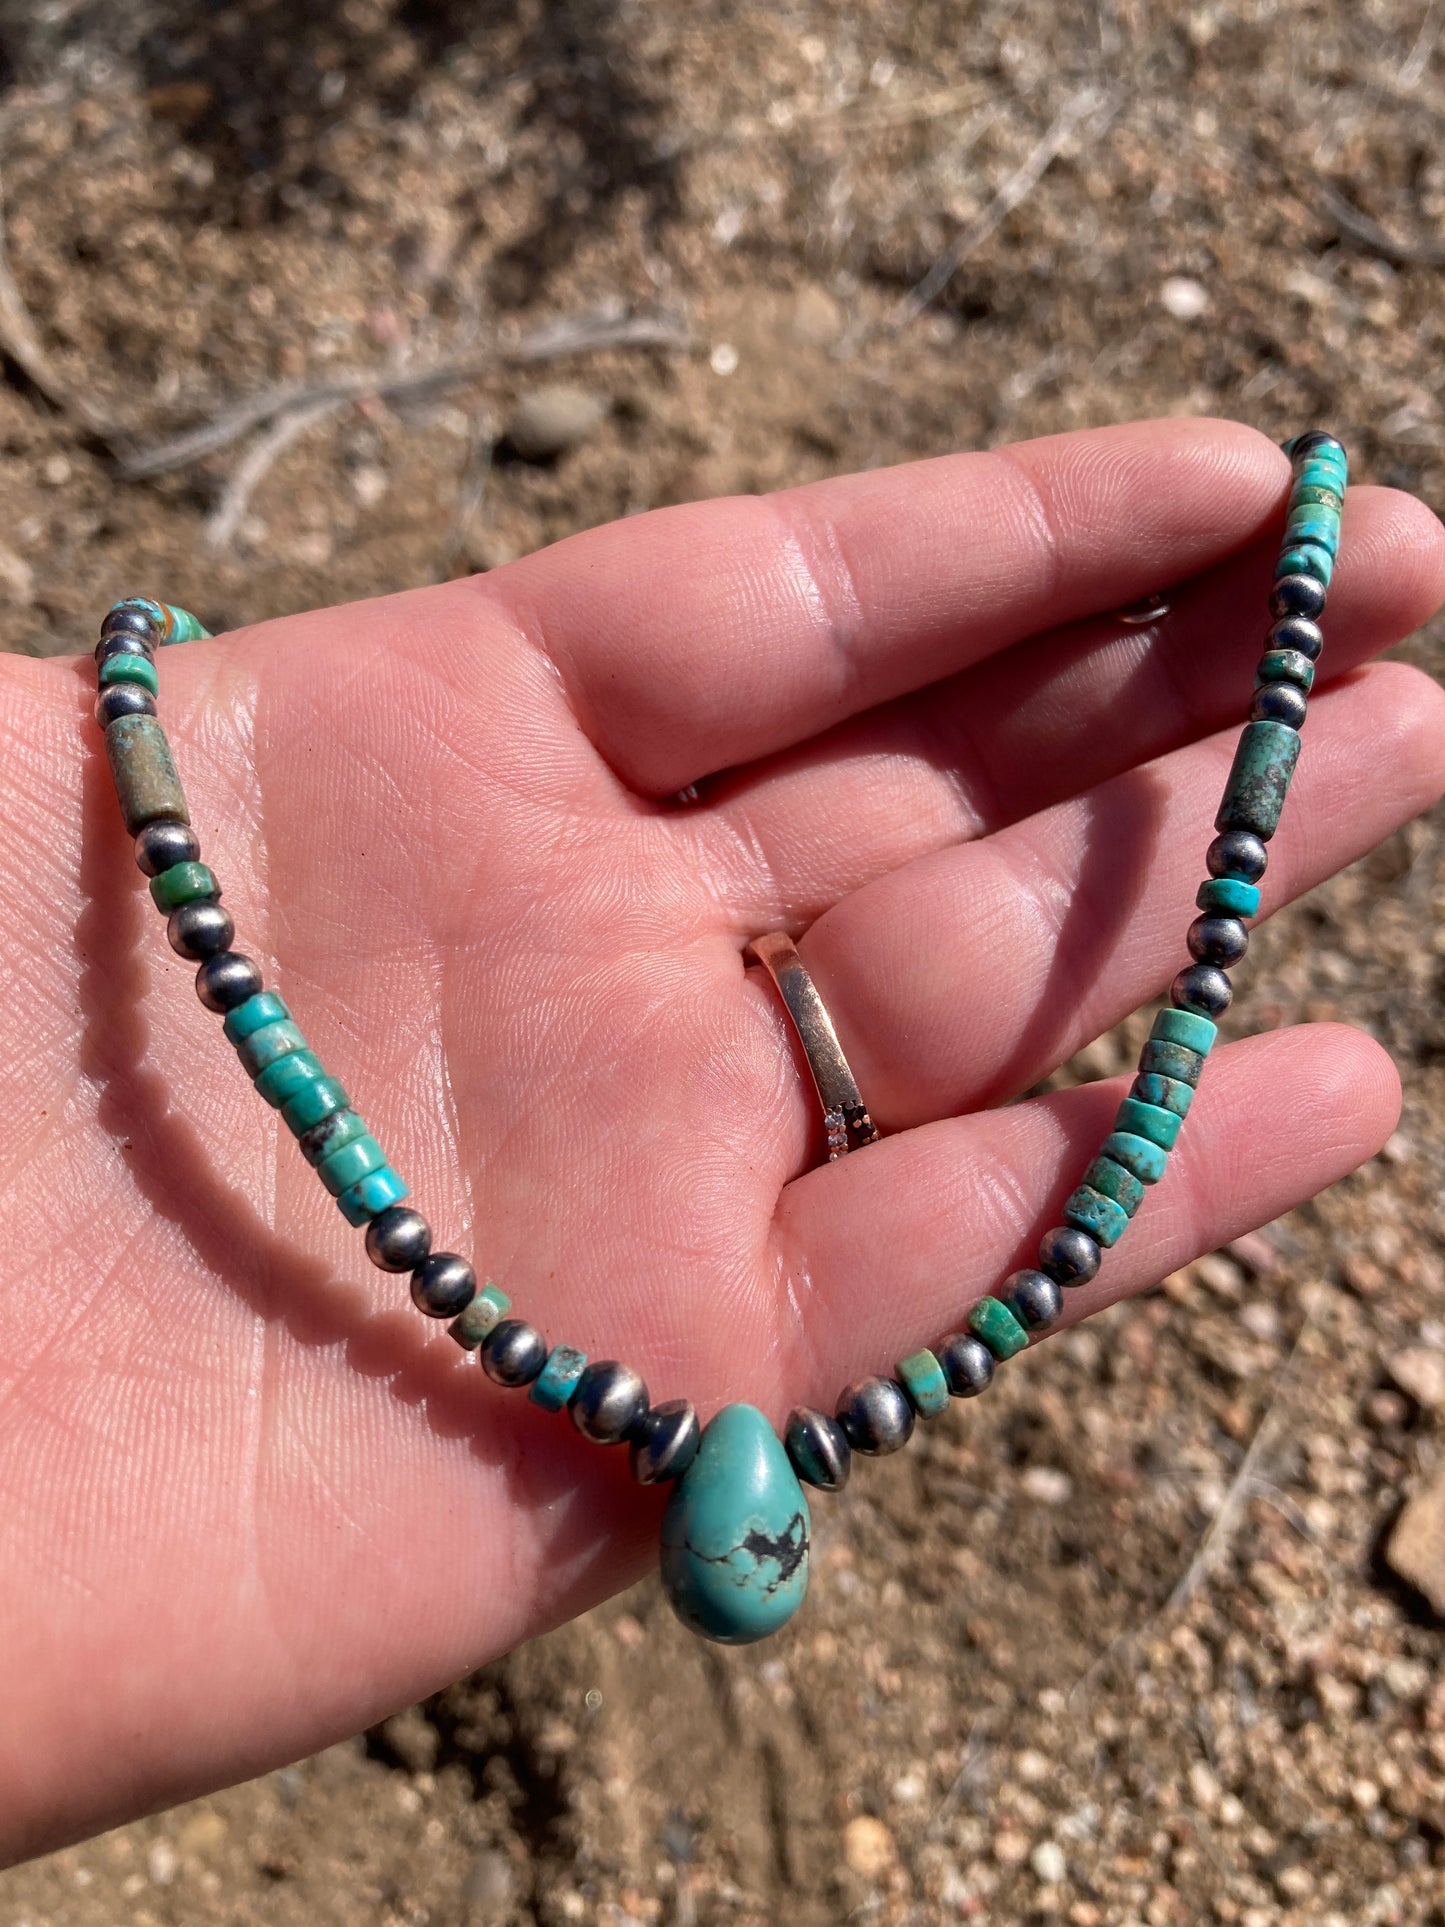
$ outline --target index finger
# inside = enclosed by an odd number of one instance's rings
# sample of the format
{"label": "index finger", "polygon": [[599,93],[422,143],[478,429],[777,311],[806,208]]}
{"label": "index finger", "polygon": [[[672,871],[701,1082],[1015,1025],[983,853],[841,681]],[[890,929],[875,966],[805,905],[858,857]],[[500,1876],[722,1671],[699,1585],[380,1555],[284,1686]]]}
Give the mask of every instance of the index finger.
{"label": "index finger", "polygon": [[820,482],[766,497],[741,497],[665,509],[583,533],[485,578],[485,588],[555,661],[584,730],[617,773],[640,793],[665,796],[710,773],[798,743],[845,718],[955,672],[1039,630],[1130,601],[1219,561],[1255,537],[1279,506],[1289,467],[1283,453],[1257,431],[1224,420],[1147,422],[1060,435],[989,452],[956,455]]}

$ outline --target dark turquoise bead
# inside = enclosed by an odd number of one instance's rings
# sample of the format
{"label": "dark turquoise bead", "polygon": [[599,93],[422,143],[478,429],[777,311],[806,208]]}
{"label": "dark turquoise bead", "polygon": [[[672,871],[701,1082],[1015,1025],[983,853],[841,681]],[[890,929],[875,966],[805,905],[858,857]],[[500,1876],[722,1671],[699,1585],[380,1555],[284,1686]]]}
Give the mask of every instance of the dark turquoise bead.
{"label": "dark turquoise bead", "polygon": [[1086,1232],[1102,1246],[1112,1247],[1128,1227],[1129,1215],[1119,1204],[1087,1185],[1081,1185],[1066,1200],[1062,1215],[1067,1223]]}
{"label": "dark turquoise bead", "polygon": [[[1115,1130],[1106,1137],[1101,1147],[1102,1156],[1122,1166],[1143,1185],[1158,1183],[1165,1174],[1167,1163],[1167,1150],[1149,1138],[1123,1130]],[[1097,1185],[1097,1181],[1086,1173],[1086,1181]]]}
{"label": "dark turquoise bead", "polygon": [[965,1321],[969,1330],[986,1346],[996,1359],[1004,1361],[1026,1348],[1028,1341],[1027,1331],[1012,1311],[1000,1300],[990,1296],[979,1300],[972,1308]]}
{"label": "dark turquoise bead", "polygon": [[290,1130],[299,1137],[332,1112],[349,1107],[349,1097],[343,1086],[333,1077],[325,1075],[310,1080],[281,1106],[281,1117]]}
{"label": "dark turquoise bead", "polygon": [[1279,722],[1249,722],[1242,731],[1215,824],[1217,831],[1246,830],[1268,843],[1277,829],[1290,782],[1299,757],[1301,740],[1297,731]]}
{"label": "dark turquoise bead", "polygon": [[1195,1091],[1191,1085],[1158,1074],[1142,1074],[1135,1077],[1129,1094],[1132,1099],[1172,1112],[1181,1119],[1187,1116]]}
{"label": "dark turquoise bead", "polygon": [[531,1385],[529,1397],[532,1402],[550,1411],[558,1411],[568,1402],[587,1364],[587,1354],[569,1346],[557,1345],[551,1351],[541,1372]]}
{"label": "dark turquoise bead", "polygon": [[299,1137],[298,1146],[309,1164],[318,1166],[335,1151],[367,1135],[368,1126],[354,1110],[346,1109],[332,1113]]}
{"label": "dark turquoise bead", "polygon": [[1116,1204],[1130,1217],[1135,1214],[1145,1195],[1144,1186],[1130,1170],[1106,1154],[1093,1159],[1084,1172],[1083,1187],[1090,1188]]}
{"label": "dark turquoise bead", "polygon": [[1315,665],[1307,656],[1295,650],[1282,649],[1267,651],[1261,658],[1256,670],[1254,685],[1257,689],[1267,684],[1288,683],[1296,686],[1307,693],[1312,689],[1315,676]]}
{"label": "dark turquoise bead", "polygon": [[1275,580],[1300,575],[1312,577],[1325,587],[1329,586],[1333,571],[1333,557],[1327,549],[1312,543],[1295,543],[1282,550],[1276,562]]}
{"label": "dark turquoise bead", "polygon": [[1144,1046],[1139,1059],[1140,1073],[1155,1074],[1197,1086],[1205,1059],[1198,1053],[1179,1045],[1150,1038]]}

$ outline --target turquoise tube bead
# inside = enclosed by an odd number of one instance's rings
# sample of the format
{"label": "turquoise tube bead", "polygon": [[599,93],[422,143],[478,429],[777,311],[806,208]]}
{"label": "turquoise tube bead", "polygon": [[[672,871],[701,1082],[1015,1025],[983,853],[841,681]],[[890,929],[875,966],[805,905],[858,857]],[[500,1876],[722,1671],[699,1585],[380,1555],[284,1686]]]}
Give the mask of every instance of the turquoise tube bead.
{"label": "turquoise tube bead", "polygon": [[1081,1185],[1067,1199],[1062,1212],[1065,1223],[1086,1232],[1102,1246],[1112,1247],[1129,1225],[1129,1215],[1119,1204],[1087,1185]]}
{"label": "turquoise tube bead", "polygon": [[1312,688],[1315,676],[1315,664],[1299,650],[1279,649],[1265,652],[1257,667],[1253,685],[1256,689],[1270,683],[1285,682],[1292,683],[1308,693]]}
{"label": "turquoise tube bead", "polygon": [[1156,1013],[1150,1032],[1151,1040],[1181,1045],[1202,1057],[1207,1056],[1218,1036],[1218,1028],[1212,1021],[1193,1012],[1167,1007]]}
{"label": "turquoise tube bead", "polygon": [[142,686],[153,696],[158,695],[158,678],[155,666],[148,658],[136,655],[118,655],[108,659],[100,666],[97,679],[99,687],[104,688],[120,683],[132,683]]}
{"label": "turquoise tube bead", "polygon": [[1180,1045],[1152,1038],[1147,1041],[1140,1054],[1139,1071],[1145,1074],[1155,1074],[1196,1086],[1203,1069],[1204,1059],[1200,1054]]}
{"label": "turquoise tube bead", "polygon": [[969,1329],[983,1343],[996,1359],[1005,1360],[1028,1347],[1028,1335],[1025,1328],[1008,1306],[996,1298],[986,1297],[977,1302],[968,1315],[966,1322]]}
{"label": "turquoise tube bead", "polygon": [[[1108,1135],[1101,1146],[1101,1156],[1121,1165],[1135,1178],[1145,1185],[1157,1184],[1164,1175],[1167,1164],[1167,1150],[1157,1143],[1137,1134],[1116,1130]],[[1086,1172],[1086,1183],[1094,1181]]]}
{"label": "turquoise tube bead", "polygon": [[335,1201],[350,1225],[359,1227],[392,1205],[400,1202],[409,1195],[409,1188],[391,1166],[384,1164],[341,1193]]}
{"label": "turquoise tube bead", "polygon": [[1303,574],[1313,577],[1327,588],[1331,580],[1333,571],[1333,558],[1327,549],[1312,543],[1293,543],[1281,551],[1275,566],[1275,581],[1290,575]]}
{"label": "turquoise tube bead", "polygon": [[149,823],[168,818],[188,824],[190,820],[186,800],[164,732],[155,716],[138,714],[119,717],[107,726],[103,738],[127,832],[133,836]]}
{"label": "turquoise tube bead", "polygon": [[335,1196],[347,1190],[371,1172],[386,1165],[386,1157],[376,1139],[367,1133],[331,1152],[316,1165],[315,1169],[325,1188]]}
{"label": "turquoise tube bead", "polygon": [[281,1117],[297,1137],[334,1111],[349,1107],[349,1097],[343,1086],[333,1077],[324,1074],[320,1077],[308,1080],[301,1088],[281,1105]]}
{"label": "turquoise tube bead", "polygon": [[1172,1112],[1181,1119],[1187,1116],[1196,1090],[1190,1085],[1171,1078],[1150,1073],[1136,1076],[1129,1095],[1133,1099]]}
{"label": "turquoise tube bead", "polygon": [[673,1490],[661,1527],[661,1578],[670,1603],[684,1625],[704,1637],[729,1645],[750,1644],[781,1628],[802,1604],[807,1588],[812,1518],[801,1486],[780,1440],[762,1413],[749,1405],[733,1404],[721,1409],[705,1427],[695,1456]]}
{"label": "turquoise tube bead", "polygon": [[478,1293],[469,1306],[448,1326],[449,1334],[466,1351],[476,1350],[495,1327],[509,1313],[511,1306],[510,1296],[490,1281]]}
{"label": "turquoise tube bead", "polygon": [[220,897],[220,889],[210,868],[201,862],[189,861],[175,864],[150,879],[149,888],[153,901],[158,909],[167,914],[184,903],[205,897]]}
{"label": "turquoise tube bead", "polygon": [[533,1382],[529,1394],[530,1401],[548,1411],[558,1411],[569,1401],[587,1363],[587,1354],[567,1345],[558,1345],[552,1349],[540,1374]]}
{"label": "turquoise tube bead", "polygon": [[1285,546],[1293,546],[1308,543],[1325,549],[1333,559],[1338,553],[1340,530],[1338,518],[1319,510],[1312,504],[1304,504],[1290,510],[1287,518]]}
{"label": "turquoise tube bead", "polygon": [[242,1065],[253,1078],[281,1057],[307,1048],[306,1039],[296,1024],[288,1018],[265,1026],[253,1032],[236,1047]]}
{"label": "turquoise tube bead", "polygon": [[255,1089],[272,1108],[283,1106],[309,1084],[325,1078],[326,1073],[318,1057],[310,1049],[295,1052],[276,1061],[259,1074],[254,1081]]}
{"label": "turquoise tube bead", "polygon": [[254,1032],[270,1024],[290,1018],[292,1014],[283,1000],[275,993],[262,991],[256,994],[230,1011],[223,1022],[223,1033],[229,1042],[238,1045]]}
{"label": "turquoise tube bead", "polygon": [[941,1363],[930,1349],[923,1348],[895,1364],[895,1374],[919,1415],[925,1417],[937,1416],[947,1409],[950,1397],[947,1380]]}
{"label": "turquoise tube bead", "polygon": [[1285,798],[1301,749],[1300,733],[1284,724],[1272,721],[1249,722],[1242,731],[1215,824],[1217,831],[1246,830],[1268,843],[1277,829]]}
{"label": "turquoise tube bead", "polygon": [[1107,1155],[1100,1155],[1093,1159],[1084,1172],[1081,1188],[1092,1189],[1116,1204],[1131,1218],[1137,1211],[1145,1194],[1143,1184],[1128,1168]]}
{"label": "turquoise tube bead", "polygon": [[1115,1133],[1136,1136],[1151,1142],[1167,1153],[1176,1143],[1184,1119],[1177,1111],[1129,1096],[1121,1102],[1115,1120]]}
{"label": "turquoise tube bead", "polygon": [[1258,886],[1239,879],[1226,877],[1206,879],[1200,886],[1196,896],[1196,907],[1208,914],[1250,919],[1258,914],[1262,894]]}

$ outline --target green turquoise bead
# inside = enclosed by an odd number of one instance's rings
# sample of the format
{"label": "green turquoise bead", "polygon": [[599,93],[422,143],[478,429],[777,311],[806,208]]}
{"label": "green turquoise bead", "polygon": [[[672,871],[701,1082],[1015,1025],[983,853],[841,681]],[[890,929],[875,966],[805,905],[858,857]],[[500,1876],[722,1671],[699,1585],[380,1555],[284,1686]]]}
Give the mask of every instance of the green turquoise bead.
{"label": "green turquoise bead", "polygon": [[306,1039],[296,1024],[288,1018],[265,1026],[253,1032],[236,1047],[241,1064],[253,1078],[281,1057],[307,1048]]}
{"label": "green turquoise bead", "polygon": [[1119,1204],[1087,1185],[1081,1185],[1067,1199],[1062,1212],[1065,1223],[1088,1233],[1102,1246],[1112,1247],[1128,1227],[1130,1217]]}
{"label": "green turquoise bead", "polygon": [[[1115,1134],[1128,1134],[1148,1140],[1166,1152],[1176,1143],[1184,1119],[1174,1110],[1130,1096],[1121,1102],[1115,1121]],[[1174,1081],[1161,1078],[1161,1083]]]}
{"label": "green turquoise bead", "polygon": [[1140,1054],[1139,1071],[1144,1074],[1156,1074],[1192,1085],[1197,1085],[1203,1068],[1204,1058],[1198,1053],[1179,1045],[1152,1038],[1147,1041]]}
{"label": "green turquoise bead", "polygon": [[310,1049],[293,1053],[278,1060],[266,1068],[254,1081],[255,1088],[267,1103],[274,1107],[283,1106],[308,1085],[326,1077],[323,1065]]}
{"label": "green turquoise bead", "polygon": [[107,614],[112,614],[122,610],[139,612],[149,620],[159,632],[166,629],[166,607],[151,598],[135,596],[124,598],[112,605]]}
{"label": "green turquoise bead", "polygon": [[148,690],[151,695],[158,695],[158,678],[155,666],[148,658],[137,655],[119,655],[108,658],[100,667],[97,679],[99,687],[103,688],[122,683],[138,684]]}
{"label": "green turquoise bead", "polygon": [[1196,1013],[1166,1006],[1156,1014],[1150,1032],[1150,1040],[1180,1045],[1202,1057],[1207,1056],[1218,1036],[1218,1027],[1210,1020]]}
{"label": "green turquoise bead", "polygon": [[365,1134],[331,1152],[316,1165],[316,1171],[326,1189],[335,1196],[348,1189],[371,1172],[385,1166],[386,1158],[377,1140],[369,1134]]}
{"label": "green turquoise bead", "polygon": [[1028,1347],[1028,1332],[1011,1310],[1001,1301],[992,1297],[984,1297],[972,1308],[966,1320],[967,1326],[998,1360],[1005,1360]]}
{"label": "green turquoise bead", "polygon": [[392,1205],[400,1202],[409,1195],[409,1188],[391,1166],[384,1164],[341,1193],[335,1201],[350,1225],[359,1227]]}
{"label": "green turquoise bead", "polygon": [[1138,1075],[1131,1087],[1130,1098],[1171,1112],[1182,1120],[1187,1116],[1195,1091],[1191,1085],[1166,1076],[1151,1073]]}
{"label": "green turquoise bead", "polygon": [[1241,734],[1215,825],[1218,831],[1247,830],[1268,843],[1276,831],[1290,782],[1300,753],[1301,739],[1297,731],[1273,720],[1247,723]]}
{"label": "green turquoise bead", "polygon": [[138,714],[120,717],[105,728],[105,747],[127,831],[133,836],[152,821],[171,819],[188,824],[190,820],[184,793],[165,735],[156,717]]}
{"label": "green turquoise bead", "polygon": [[1326,548],[1313,543],[1292,543],[1281,551],[1275,566],[1275,581],[1287,576],[1301,574],[1311,576],[1328,588],[1333,572],[1333,557]]}
{"label": "green turquoise bead", "polygon": [[1137,1211],[1145,1196],[1144,1186],[1131,1171],[1108,1155],[1100,1155],[1093,1159],[1085,1170],[1081,1188],[1092,1189],[1116,1204],[1131,1218]]}
{"label": "green turquoise bead", "polygon": [[1313,508],[1326,510],[1337,519],[1341,516],[1343,505],[1343,494],[1331,486],[1318,483],[1299,483],[1290,491],[1289,506],[1291,515],[1296,508],[1308,506]]}
{"label": "green turquoise bead", "polygon": [[[1167,1164],[1167,1150],[1156,1142],[1128,1131],[1116,1130],[1106,1137],[1101,1147],[1101,1155],[1124,1167],[1132,1176],[1145,1185],[1157,1184],[1164,1176]],[[1086,1172],[1086,1182],[1098,1184]]]}
{"label": "green turquoise bead", "polygon": [[937,1416],[947,1409],[950,1395],[943,1366],[931,1350],[924,1348],[898,1362],[895,1368],[895,1376],[903,1386],[916,1411],[923,1417]]}
{"label": "green turquoise bead", "polygon": [[229,1042],[237,1046],[254,1032],[265,1026],[292,1017],[289,1008],[276,993],[262,991],[254,995],[228,1013],[223,1024],[223,1033]]}
{"label": "green turquoise bead", "polygon": [[349,1107],[349,1098],[343,1086],[333,1077],[324,1074],[318,1078],[309,1079],[301,1088],[281,1105],[281,1117],[297,1137],[334,1111]]}
{"label": "green turquoise bead", "polygon": [[734,1404],[721,1409],[704,1429],[695,1457],[675,1486],[662,1520],[661,1577],[670,1603],[685,1626],[705,1638],[729,1645],[749,1644],[778,1630],[799,1608],[807,1591],[811,1522],[807,1500],[780,1440],[762,1413],[750,1405]]}
{"label": "green turquoise bead", "polygon": [[510,1296],[494,1284],[488,1282],[466,1308],[448,1327],[449,1333],[464,1350],[474,1351],[511,1310]]}
{"label": "green turquoise bead", "polygon": [[530,1401],[549,1411],[559,1411],[570,1399],[587,1364],[587,1354],[569,1346],[559,1345],[552,1349],[540,1374],[533,1382],[529,1394]]}
{"label": "green turquoise bead", "polygon": [[1200,886],[1196,896],[1196,907],[1208,914],[1250,919],[1258,914],[1261,898],[1259,887],[1238,878],[1207,878]]}
{"label": "green turquoise bead", "polygon": [[1315,676],[1315,664],[1300,651],[1288,649],[1268,650],[1259,661],[1254,680],[1255,689],[1271,683],[1284,682],[1294,684],[1307,693],[1312,689]]}
{"label": "green turquoise bead", "polygon": [[209,638],[211,634],[191,612],[172,605],[161,604],[165,631],[162,642],[170,644]]}
{"label": "green turquoise bead", "polygon": [[184,903],[205,897],[220,897],[220,889],[210,868],[201,862],[189,861],[175,864],[151,878],[149,886],[151,896],[157,908],[167,914]]}

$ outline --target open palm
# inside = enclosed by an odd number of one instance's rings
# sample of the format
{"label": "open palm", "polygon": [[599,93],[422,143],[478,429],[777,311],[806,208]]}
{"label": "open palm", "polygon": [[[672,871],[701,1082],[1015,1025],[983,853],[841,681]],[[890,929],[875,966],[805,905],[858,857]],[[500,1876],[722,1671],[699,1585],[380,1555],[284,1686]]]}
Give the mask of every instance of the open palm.
{"label": "open palm", "polygon": [[[1261,436],[1223,423],[1164,423],[1075,435],[749,499],[672,509],[581,536],[484,579],[294,619],[162,654],[162,715],[239,936],[378,1134],[445,1247],[467,1252],[551,1338],[638,1366],[655,1398],[750,1399],[777,1418],[945,1332],[1031,1250],[1114,1111],[1117,1087],[997,1107],[1161,988],[1174,973],[1258,643],[1288,464]],[[653,1558],[660,1495],[632,1485],[625,1461],[489,1382],[364,1254],[190,992],[132,864],[93,722],[91,664],[2,662],[0,1218],[6,1341],[0,1361],[0,1707],[0,1855],[13,1857],[296,1756],[369,1722],[635,1578]],[[1320,696],[1263,891],[1271,909],[1369,848],[1445,786],[1442,696],[1408,668],[1359,665],[1424,619],[1445,592],[1445,538],[1407,497],[1351,492]],[[1169,1174],[1070,1315],[1096,1308],[1312,1193],[1379,1148],[1397,1114],[1393,1067],[1363,1036],[1316,1026],[1221,1049]],[[886,1141],[819,1169],[820,1118],[774,994],[742,960],[750,934],[794,929]],[[1154,628],[1128,628],[1106,612],[1170,583],[1174,610]]]}

